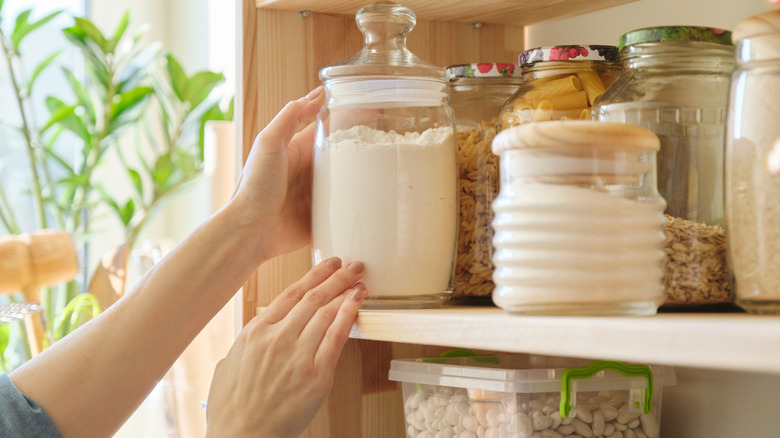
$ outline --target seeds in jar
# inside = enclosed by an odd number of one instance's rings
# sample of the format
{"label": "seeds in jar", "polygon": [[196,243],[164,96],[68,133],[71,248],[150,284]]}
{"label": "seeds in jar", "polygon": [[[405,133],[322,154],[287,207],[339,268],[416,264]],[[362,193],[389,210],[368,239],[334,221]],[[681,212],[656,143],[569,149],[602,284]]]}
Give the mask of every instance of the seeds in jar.
{"label": "seeds in jar", "polygon": [[477,127],[458,131],[459,172],[460,181],[459,202],[459,226],[457,256],[454,280],[453,296],[490,296],[493,290],[492,274],[494,269],[492,261],[492,229],[491,222],[493,217],[491,205],[497,194],[498,184],[498,157],[491,153],[491,143],[496,128],[492,125]]}
{"label": "seeds in jar", "polygon": [[664,305],[682,305],[727,303],[732,302],[730,279],[727,262],[725,234],[723,228],[671,216],[665,214],[666,222],[664,232],[666,237],[664,251],[667,258],[665,266],[665,288],[668,294]]}
{"label": "seeds in jar", "polygon": [[[658,438],[660,434],[659,423],[654,409],[648,414],[637,412],[631,409],[626,391],[604,391],[578,394],[575,417],[561,418],[559,411],[560,394],[544,393],[521,395],[510,393],[490,392],[491,397],[470,397],[473,390],[459,389],[443,386],[434,387],[430,386],[420,389],[408,397],[404,404],[407,438],[432,438],[440,436],[464,438],[480,437],[491,438],[560,438],[568,436],[592,437],[597,436],[619,436],[624,438],[628,436],[651,438]],[[484,391],[476,390],[482,396]]]}

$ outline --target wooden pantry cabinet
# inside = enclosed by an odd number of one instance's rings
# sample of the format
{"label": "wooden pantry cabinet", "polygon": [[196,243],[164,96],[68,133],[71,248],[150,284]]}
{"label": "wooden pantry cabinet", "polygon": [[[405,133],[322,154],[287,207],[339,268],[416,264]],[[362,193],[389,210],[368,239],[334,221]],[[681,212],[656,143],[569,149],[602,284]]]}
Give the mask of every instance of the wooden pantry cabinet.
{"label": "wooden pantry cabinet", "polygon": [[[677,366],[678,385],[665,391],[662,410],[664,438],[718,436],[770,437],[780,435],[780,421],[767,406],[780,389],[780,318],[737,314],[699,314],[669,313],[647,318],[594,318],[520,317],[507,315],[497,308],[448,307],[434,310],[361,311],[340,361],[331,395],[303,437],[310,438],[396,438],[405,436],[400,386],[386,379],[391,359],[434,354],[455,347],[501,352],[607,359]],[[318,70],[353,54],[363,46],[362,37],[354,22],[354,13],[371,0],[240,0],[238,11],[238,72],[236,109],[237,145],[245,160],[255,136],[288,101],[302,96],[319,84]],[[421,58],[441,66],[478,61],[515,63],[524,46],[524,25],[575,15],[632,2],[626,0],[410,0],[401,2],[416,12],[419,22],[408,38],[409,48]],[[266,305],[282,290],[305,273],[312,263],[309,247],[263,264],[243,289],[243,324],[253,318],[258,308]],[[743,430],[741,423],[753,425],[751,430],[736,435],[728,429]],[[736,397],[740,405],[730,406]]]}

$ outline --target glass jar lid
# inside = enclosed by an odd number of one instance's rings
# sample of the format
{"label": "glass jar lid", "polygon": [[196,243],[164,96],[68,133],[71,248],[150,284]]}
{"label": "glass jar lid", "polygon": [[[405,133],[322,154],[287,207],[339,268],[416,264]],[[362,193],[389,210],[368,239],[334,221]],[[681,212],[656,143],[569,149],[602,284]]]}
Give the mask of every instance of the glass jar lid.
{"label": "glass jar lid", "polygon": [[516,65],[508,63],[471,63],[469,64],[463,64],[451,65],[446,67],[447,76],[451,80],[459,78],[501,77],[515,77]]}
{"label": "glass jar lid", "polygon": [[622,34],[619,40],[619,47],[621,51],[625,48],[636,44],[660,42],[670,42],[674,41],[685,42],[698,42],[711,43],[729,46],[732,45],[730,31],[716,28],[693,26],[661,26],[638,29]]}
{"label": "glass jar lid", "polygon": [[392,2],[384,0],[373,3],[360,9],[356,14],[356,22],[364,37],[365,45],[361,50],[352,56],[333,65],[323,68],[319,75],[321,80],[325,81],[332,78],[348,76],[370,76],[374,75],[422,77],[446,81],[446,75],[444,69],[422,60],[406,48],[406,36],[416,25],[416,16],[411,9]]}
{"label": "glass jar lid", "polygon": [[527,50],[521,53],[519,57],[519,65],[524,68],[532,65],[538,62],[553,61],[611,61],[613,62],[618,60],[618,52],[617,47],[609,45],[560,45],[556,46],[539,47]]}

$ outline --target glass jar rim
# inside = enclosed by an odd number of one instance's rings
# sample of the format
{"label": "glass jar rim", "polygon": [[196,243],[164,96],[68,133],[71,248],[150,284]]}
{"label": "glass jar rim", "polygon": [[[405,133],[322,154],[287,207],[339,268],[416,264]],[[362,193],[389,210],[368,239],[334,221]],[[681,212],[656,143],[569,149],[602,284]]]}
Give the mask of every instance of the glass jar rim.
{"label": "glass jar rim", "polygon": [[557,61],[618,61],[618,47],[611,45],[557,45],[555,46],[546,46],[529,49],[520,54],[518,64],[523,68],[540,62]]}
{"label": "glass jar rim", "polygon": [[627,47],[639,44],[648,43],[679,42],[706,43],[712,43],[727,46],[733,46],[731,39],[731,32],[727,30],[717,28],[700,26],[658,26],[632,30],[622,35],[619,40],[619,48],[621,52]]}

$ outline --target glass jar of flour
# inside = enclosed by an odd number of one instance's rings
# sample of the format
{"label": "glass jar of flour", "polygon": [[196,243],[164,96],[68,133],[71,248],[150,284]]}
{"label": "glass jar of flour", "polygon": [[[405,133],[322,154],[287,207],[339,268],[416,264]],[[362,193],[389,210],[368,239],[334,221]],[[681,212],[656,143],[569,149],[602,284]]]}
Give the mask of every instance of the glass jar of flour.
{"label": "glass jar of flour", "polygon": [[494,204],[494,303],[508,312],[522,314],[587,315],[653,315],[664,300],[663,277],[664,252],[663,213],[666,204],[657,191],[655,159],[659,144],[658,137],[648,130],[637,126],[589,121],[555,121],[547,123],[531,123],[504,130],[496,136],[492,144],[493,152],[500,155],[501,188]]}
{"label": "glass jar of flour", "polygon": [[416,16],[410,9],[390,2],[377,2],[359,10],[356,16],[358,26],[365,36],[365,46],[359,53],[320,72],[327,99],[318,117],[314,151],[312,215],[313,256],[315,264],[335,255],[347,262],[357,260],[365,263],[366,273],[363,280],[369,292],[363,308],[415,308],[440,306],[451,294],[457,234],[458,167],[453,112],[449,102],[448,83],[444,69],[425,63],[406,49],[405,36],[415,26]]}

